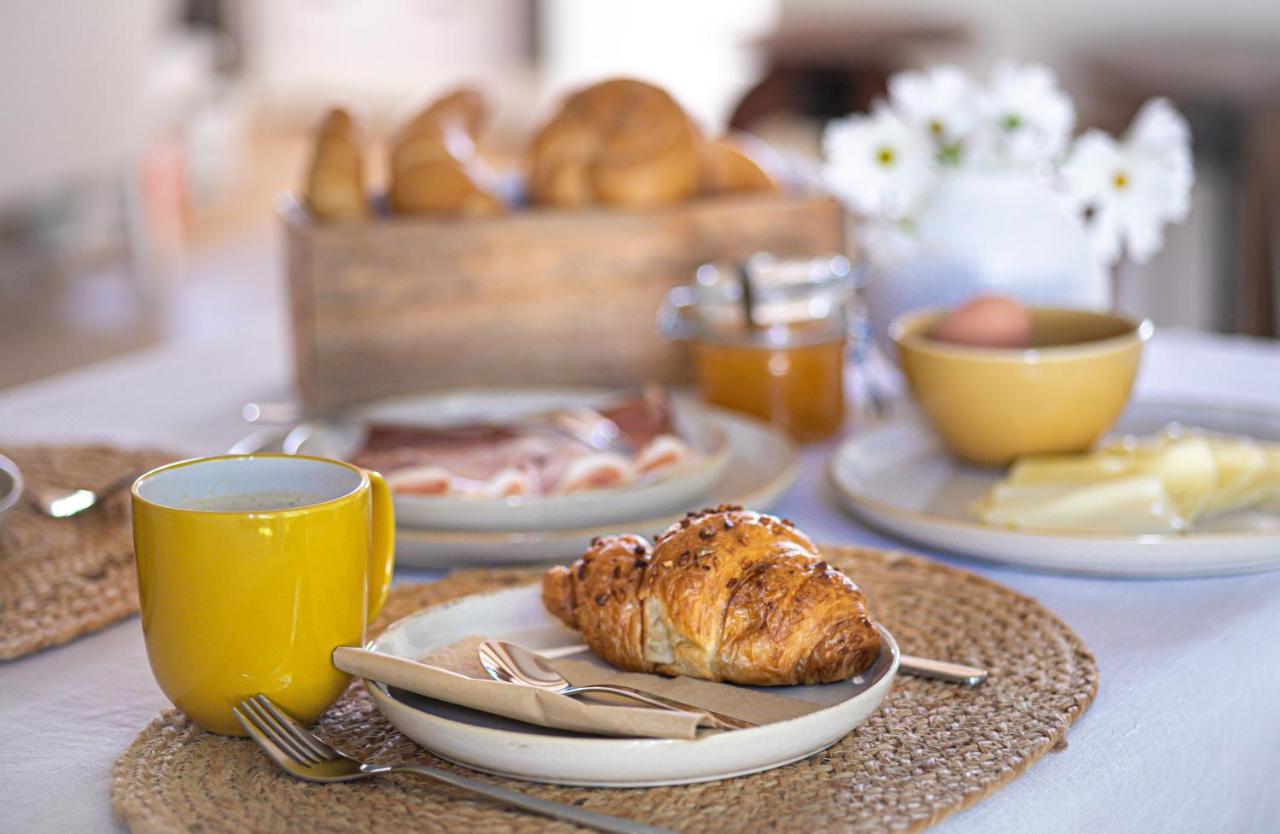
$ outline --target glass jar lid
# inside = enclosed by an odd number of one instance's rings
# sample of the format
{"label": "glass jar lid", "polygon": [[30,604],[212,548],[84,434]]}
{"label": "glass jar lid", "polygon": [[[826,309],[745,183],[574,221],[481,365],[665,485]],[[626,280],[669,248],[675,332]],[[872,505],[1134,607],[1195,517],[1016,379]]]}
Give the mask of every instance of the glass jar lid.
{"label": "glass jar lid", "polygon": [[780,348],[817,344],[844,339],[847,331],[847,305],[854,286],[850,261],[842,255],[818,257],[791,257],[760,253],[741,263],[722,261],[705,263],[697,268],[694,281],[669,291],[658,324],[667,338],[725,344]]}

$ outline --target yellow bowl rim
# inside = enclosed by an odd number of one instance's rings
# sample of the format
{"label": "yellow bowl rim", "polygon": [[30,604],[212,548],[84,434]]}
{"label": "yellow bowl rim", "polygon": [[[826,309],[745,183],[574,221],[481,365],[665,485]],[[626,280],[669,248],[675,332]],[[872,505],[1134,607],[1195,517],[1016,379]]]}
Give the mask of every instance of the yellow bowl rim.
{"label": "yellow bowl rim", "polygon": [[936,307],[909,311],[893,321],[888,330],[890,338],[898,348],[932,356],[1001,364],[1030,364],[1048,362],[1061,362],[1105,355],[1145,343],[1154,332],[1154,324],[1148,319],[1135,320],[1125,314],[1066,307],[1038,306],[1027,308],[1031,312],[1064,312],[1119,321],[1129,326],[1127,332],[1115,336],[1072,344],[1025,348],[1007,348],[960,345],[934,340],[924,335],[918,325],[924,320],[933,319],[948,311],[948,308]]}

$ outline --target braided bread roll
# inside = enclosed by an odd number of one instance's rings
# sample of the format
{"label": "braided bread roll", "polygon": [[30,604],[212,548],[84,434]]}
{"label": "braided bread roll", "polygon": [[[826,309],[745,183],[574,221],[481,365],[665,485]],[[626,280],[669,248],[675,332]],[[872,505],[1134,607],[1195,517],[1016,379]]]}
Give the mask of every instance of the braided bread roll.
{"label": "braided bread roll", "polygon": [[631,79],[615,79],[589,86],[568,98],[554,118],[537,133],[530,147],[529,195],[533,203],[563,207],[579,207],[594,204],[635,207],[664,205],[686,199],[698,193],[699,133],[678,103],[664,89]]}
{"label": "braided bread roll", "polygon": [[345,109],[335,108],[328,112],[317,131],[313,152],[303,188],[304,200],[311,216],[322,219],[350,219],[366,217],[369,213],[364,175],[362,152],[363,141],[359,129],[351,115]]}
{"label": "braided bread roll", "polygon": [[405,126],[393,141],[390,154],[390,173],[389,204],[394,211],[402,213],[437,214],[460,216],[489,216],[503,213],[504,209],[500,200],[485,183],[487,177],[475,154],[475,139],[488,120],[488,111],[482,96],[474,90],[462,88],[436,100]]}
{"label": "braided bread roll", "polygon": [[880,651],[881,638],[869,615],[865,597],[851,580],[821,559],[814,544],[789,523],[731,505],[691,514],[659,536],[654,546],[636,535],[600,537],[572,567],[554,566],[543,576],[542,599],[547,609],[572,628],[578,629],[589,646],[606,661],[622,669],[756,685],[793,685],[839,681],[868,670]]}

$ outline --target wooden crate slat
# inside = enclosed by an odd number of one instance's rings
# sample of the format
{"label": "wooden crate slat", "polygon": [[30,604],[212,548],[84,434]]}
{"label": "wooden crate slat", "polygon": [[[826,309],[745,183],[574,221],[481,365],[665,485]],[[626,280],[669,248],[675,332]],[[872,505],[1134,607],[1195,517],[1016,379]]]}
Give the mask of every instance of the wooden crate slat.
{"label": "wooden crate slat", "polygon": [[563,383],[631,385],[651,380],[684,382],[689,374],[682,347],[662,341],[654,328],[657,309],[669,288],[689,281],[697,264],[719,258],[742,259],[758,251],[817,255],[843,251],[843,214],[828,197],[773,195],[711,198],[649,212],[529,210],[498,218],[466,221],[413,218],[379,218],[351,224],[313,224],[295,207],[283,208],[297,380],[305,401],[312,406],[333,406],[398,393],[461,385]]}

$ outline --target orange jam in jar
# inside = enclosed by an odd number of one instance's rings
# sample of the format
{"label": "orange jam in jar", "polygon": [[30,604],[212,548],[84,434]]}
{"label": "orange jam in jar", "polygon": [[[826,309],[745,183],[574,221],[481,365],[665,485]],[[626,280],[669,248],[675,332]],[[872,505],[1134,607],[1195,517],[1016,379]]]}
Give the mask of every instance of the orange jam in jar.
{"label": "orange jam in jar", "polygon": [[695,342],[693,346],[697,384],[704,399],[711,403],[757,416],[780,427],[801,442],[829,437],[841,427],[844,417],[843,375],[844,341],[789,348],[720,345]]}
{"label": "orange jam in jar", "polygon": [[690,342],[697,387],[703,399],[712,404],[748,413],[782,428],[800,442],[827,438],[840,428],[845,417],[844,360],[848,332],[846,311],[851,285],[848,261],[842,257],[789,260],[757,255],[741,266],[709,264],[699,268],[696,283],[671,291],[660,320],[665,335]]}

